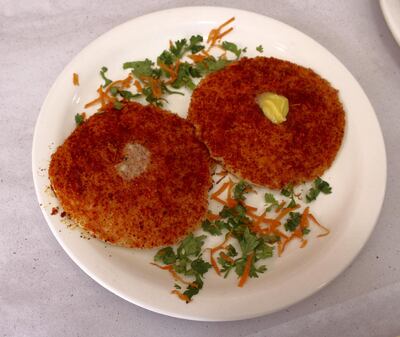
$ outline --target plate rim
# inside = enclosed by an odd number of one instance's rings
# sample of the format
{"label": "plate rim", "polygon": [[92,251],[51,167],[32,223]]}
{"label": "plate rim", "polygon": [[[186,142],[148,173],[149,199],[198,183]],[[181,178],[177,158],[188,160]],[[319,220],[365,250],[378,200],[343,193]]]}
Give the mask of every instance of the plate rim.
{"label": "plate rim", "polygon": [[388,27],[394,39],[400,47],[400,19],[399,17],[398,25],[393,24],[393,18],[390,13],[390,8],[389,1],[385,0],[380,0],[380,6],[383,16]]}
{"label": "plate rim", "polygon": [[128,25],[133,21],[157,15],[180,11],[186,11],[202,9],[202,11],[213,10],[223,11],[227,10],[234,11],[239,15],[243,13],[247,15],[253,15],[265,19],[270,20],[276,24],[285,26],[296,33],[301,35],[311,40],[334,58],[337,63],[342,66],[358,85],[366,101],[371,108],[375,122],[382,144],[382,155],[384,160],[381,164],[383,165],[382,170],[384,173],[383,181],[384,181],[382,192],[379,199],[375,217],[365,239],[351,259],[341,266],[340,270],[322,286],[309,292],[305,296],[301,296],[288,304],[278,306],[271,310],[250,315],[243,314],[239,317],[225,318],[221,319],[217,318],[195,316],[182,314],[161,309],[138,300],[133,300],[120,291],[112,285],[102,280],[74,255],[73,251],[66,245],[58,234],[55,227],[51,225],[50,217],[43,207],[40,207],[42,212],[51,231],[61,246],[70,258],[90,277],[104,288],[129,302],[154,312],[173,317],[191,320],[202,321],[228,321],[248,319],[276,312],[293,305],[305,299],[314,294],[332,282],[337,277],[354,261],[368,241],[376,225],[381,212],[386,191],[387,181],[387,159],[385,143],[380,125],[375,111],[368,97],[365,93],[360,84],[340,60],[319,42],[297,29],[285,23],[275,19],[258,13],[230,7],[208,6],[187,6],[185,7],[179,7],[153,12],[127,20],[123,23],[118,25],[103,33],[93,40],[77,53],[67,64],[60,73],[50,88],[42,105],[35,126],[32,145],[32,171],[36,195],[40,204],[41,202],[41,192],[36,178],[37,172],[35,168],[37,162],[35,160],[36,140],[38,136],[38,126],[46,106],[53,90],[57,83],[63,76],[67,68],[79,58],[81,54],[88,50],[101,39],[123,26]]}

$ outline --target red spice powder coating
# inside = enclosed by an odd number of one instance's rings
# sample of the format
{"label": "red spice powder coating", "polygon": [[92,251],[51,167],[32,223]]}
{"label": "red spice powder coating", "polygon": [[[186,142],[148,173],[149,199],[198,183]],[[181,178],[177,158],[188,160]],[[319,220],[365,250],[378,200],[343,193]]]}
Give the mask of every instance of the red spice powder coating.
{"label": "red spice powder coating", "polygon": [[[213,158],[222,162],[228,170],[256,184],[278,189],[289,183],[297,184],[320,176],[332,163],[340,147],[343,138],[345,125],[345,114],[337,92],[328,82],[313,71],[290,62],[274,58],[258,57],[256,58],[245,58],[203,79],[193,93],[189,111],[189,120],[195,125],[198,136],[208,147]],[[273,92],[289,98],[289,112],[286,122],[276,125],[266,118],[256,101],[256,97],[263,92]]]}
{"label": "red spice powder coating", "polygon": [[[174,114],[149,105],[143,106],[137,103],[129,103],[120,112],[110,107],[102,113],[94,115],[78,127],[74,131],[52,156],[49,171],[49,175],[52,186],[63,207],[70,217],[82,227],[100,239],[120,246],[146,248],[172,244],[196,228],[206,214],[208,203],[208,190],[211,186],[210,165],[210,158],[206,147],[196,138],[193,126],[188,122]],[[126,144],[140,144],[150,152],[150,161],[143,173],[130,180],[123,179],[118,173],[116,168],[124,159],[123,151]]]}

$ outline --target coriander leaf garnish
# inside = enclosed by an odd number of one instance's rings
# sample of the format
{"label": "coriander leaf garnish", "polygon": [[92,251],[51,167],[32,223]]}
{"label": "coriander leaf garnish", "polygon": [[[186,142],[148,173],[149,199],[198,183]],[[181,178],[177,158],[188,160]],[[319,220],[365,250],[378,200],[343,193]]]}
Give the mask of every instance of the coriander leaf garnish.
{"label": "coriander leaf garnish", "polygon": [[264,198],[266,206],[266,210],[267,212],[271,211],[274,207],[278,207],[279,205],[278,201],[277,201],[272,193],[267,193],[269,192],[265,193]]}
{"label": "coriander leaf garnish", "polygon": [[290,198],[291,201],[287,207],[290,208],[294,207],[297,205],[295,199],[294,191],[294,187],[293,184],[289,183],[281,190],[281,194],[285,196],[286,197]]}
{"label": "coriander leaf garnish", "polygon": [[236,55],[237,59],[240,58],[241,54],[243,50],[238,48],[238,46],[234,43],[226,41],[225,40],[222,44],[222,48],[226,50],[227,51],[229,51]]}
{"label": "coriander leaf garnish", "polygon": [[308,204],[309,203],[315,200],[321,192],[325,194],[329,194],[332,192],[332,188],[330,187],[329,183],[323,180],[319,177],[315,179],[313,183],[313,187],[309,190],[306,196],[306,200]]}
{"label": "coriander leaf garnish", "polygon": [[123,107],[123,103],[119,101],[115,101],[113,105],[113,107],[117,110],[121,110]]}
{"label": "coriander leaf garnish", "polygon": [[151,77],[153,74],[153,67],[154,63],[150,60],[146,58],[144,61],[139,61],[125,62],[123,65],[123,69],[133,69],[131,70],[133,74],[133,75],[140,79],[144,77]]}
{"label": "coriander leaf garnish", "polygon": [[256,47],[256,49],[259,53],[263,53],[264,49],[263,51],[263,47],[264,46],[260,45]]}
{"label": "coriander leaf garnish", "polygon": [[[169,268],[173,268],[173,272],[184,275],[185,276],[194,278],[193,282],[185,282],[187,285],[186,289],[183,293],[190,301],[194,295],[198,294],[203,285],[203,281],[202,279],[207,272],[211,268],[211,264],[203,260],[201,256],[201,250],[206,236],[203,235],[195,237],[192,233],[181,242],[176,251],[176,253],[172,247],[165,247],[159,250],[154,257],[154,261],[165,265]],[[174,289],[181,289],[181,285],[175,282]],[[174,276],[175,280],[181,282],[185,281]]]}
{"label": "coriander leaf garnish", "polygon": [[170,50],[177,58],[181,58],[182,57],[185,50],[185,47],[187,47],[187,41],[186,39],[182,39],[177,41],[176,42],[171,44],[170,49]]}
{"label": "coriander leaf garnish", "polygon": [[165,264],[171,264],[175,263],[176,260],[176,256],[172,247],[166,247],[161,249],[157,252],[157,253],[154,258],[154,261],[159,262],[161,262]]}
{"label": "coriander leaf garnish", "polygon": [[203,37],[200,35],[194,35],[192,36],[191,36],[189,41],[189,45],[187,48],[192,54],[196,54],[197,53],[205,48],[205,46],[200,44],[202,41],[203,43]]}
{"label": "coriander leaf garnish", "polygon": [[242,254],[246,256],[257,247],[259,243],[256,235],[251,233],[250,232],[248,226],[244,231],[243,236],[239,241],[239,243],[241,248]]}
{"label": "coriander leaf garnish", "polygon": [[187,87],[189,89],[194,90],[195,86],[191,78],[191,74],[190,70],[192,66],[192,65],[186,62],[182,62],[179,66],[179,70],[178,71],[176,80],[173,82],[172,87],[178,89],[183,87]]}
{"label": "coriander leaf garnish", "polygon": [[104,66],[103,66],[100,71],[100,75],[104,81],[105,83],[101,86],[104,88],[108,86],[108,85],[112,83],[112,81],[106,77],[106,73],[108,70],[108,68]]}
{"label": "coriander leaf garnish", "polygon": [[301,219],[301,213],[297,212],[290,212],[289,215],[289,217],[284,225],[286,231],[290,231],[291,232],[295,231],[297,227],[300,223]]}
{"label": "coriander leaf garnish", "polygon": [[84,123],[85,117],[85,113],[77,113],[75,116],[75,122],[77,126],[79,126]]}
{"label": "coriander leaf garnish", "polygon": [[192,256],[190,255],[196,256],[200,254],[202,245],[204,244],[204,240],[207,236],[203,235],[196,237],[192,234],[191,234],[185,238],[181,243],[178,248],[177,251],[178,256]]}
{"label": "coriander leaf garnish", "polygon": [[251,189],[252,188],[250,184],[242,180],[237,184],[235,185],[233,195],[234,199],[241,201],[245,200],[245,198],[244,194],[250,191]]}
{"label": "coriander leaf garnish", "polygon": [[203,277],[206,272],[213,266],[207,262],[206,262],[201,258],[197,258],[196,260],[192,261],[191,266],[194,272],[198,273],[199,275]]}
{"label": "coriander leaf garnish", "polygon": [[220,221],[215,221],[211,222],[207,219],[202,222],[202,226],[203,230],[211,234],[212,235],[221,235],[222,233],[222,229],[226,227],[225,226],[224,222]]}

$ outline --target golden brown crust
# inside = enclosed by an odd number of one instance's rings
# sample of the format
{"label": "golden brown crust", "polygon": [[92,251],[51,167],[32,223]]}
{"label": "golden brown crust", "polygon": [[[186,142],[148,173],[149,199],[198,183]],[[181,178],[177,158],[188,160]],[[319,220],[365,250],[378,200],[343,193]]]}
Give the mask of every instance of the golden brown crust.
{"label": "golden brown crust", "polygon": [[[311,70],[292,63],[274,58],[258,57],[251,59],[245,58],[234,64],[203,79],[193,93],[189,110],[189,120],[195,125],[198,136],[208,147],[213,158],[222,161],[228,170],[254,183],[276,189],[290,183],[296,184],[313,179],[321,175],[332,163],[340,147],[344,133],[345,121],[345,114],[337,92],[328,82]],[[289,98],[289,113],[286,122],[278,125],[272,123],[265,117],[256,102],[256,96],[264,92],[274,92]]]}
{"label": "golden brown crust", "polygon": [[[205,146],[196,138],[191,124],[178,116],[149,105],[145,106],[135,103],[131,103],[119,111],[110,108],[101,114],[94,115],[74,131],[52,156],[49,171],[51,184],[61,204],[70,217],[98,238],[120,246],[146,248],[172,244],[197,227],[207,211],[208,199],[208,190],[211,185],[209,154]],[[151,154],[150,163],[142,174],[131,180],[123,179],[117,172],[116,166],[124,159],[123,149],[127,143],[142,144]]]}

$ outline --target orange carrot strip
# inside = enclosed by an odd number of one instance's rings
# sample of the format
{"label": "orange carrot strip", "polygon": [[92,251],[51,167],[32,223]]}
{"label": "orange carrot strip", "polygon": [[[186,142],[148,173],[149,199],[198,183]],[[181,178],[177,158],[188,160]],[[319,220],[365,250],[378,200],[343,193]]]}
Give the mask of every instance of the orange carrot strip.
{"label": "orange carrot strip", "polygon": [[85,104],[84,108],[88,108],[101,102],[101,98],[99,97]]}
{"label": "orange carrot strip", "polygon": [[246,262],[244,270],[242,275],[239,281],[238,285],[239,287],[243,287],[247,280],[249,276],[251,265],[254,253],[251,254],[246,257]]}
{"label": "orange carrot strip", "polygon": [[307,245],[308,241],[308,240],[303,240],[300,246],[300,248],[303,248]]}
{"label": "orange carrot strip", "polygon": [[230,23],[236,19],[233,17],[218,27],[214,29],[211,30],[208,36],[207,43],[209,43],[210,44],[207,50],[208,51],[213,47],[214,47],[217,41],[222,39],[222,38],[233,30],[233,28],[230,28],[226,30],[227,31],[221,33],[222,28],[223,28]]}
{"label": "orange carrot strip", "polygon": [[220,182],[229,174],[227,171],[222,171],[215,174],[220,176],[220,179],[217,180],[215,184],[217,185]]}
{"label": "orange carrot strip", "polygon": [[227,262],[231,263],[232,265],[234,262],[234,260],[223,252],[220,253],[221,258]]}
{"label": "orange carrot strip", "polygon": [[220,250],[225,248],[226,241],[227,242],[230,238],[230,234],[229,233],[225,236],[225,240],[222,243],[215,247],[214,248],[210,248],[210,262],[212,266],[218,275],[220,275],[220,271],[217,263],[214,258],[214,253]]}
{"label": "orange carrot strip", "polygon": [[229,182],[227,182],[223,184],[218,190],[211,194],[210,198],[219,202],[222,204],[227,205],[227,203],[223,200],[218,197],[228,188],[229,184]]}
{"label": "orange carrot strip", "polygon": [[316,218],[310,213],[308,215],[311,220],[318,226],[326,231],[327,232],[318,235],[317,237],[322,237],[326,236],[330,234],[330,230],[318,222]]}
{"label": "orange carrot strip", "polygon": [[187,303],[191,301],[188,296],[184,294],[177,290],[173,290],[172,289],[171,294],[176,294],[179,298],[180,299],[186,302]]}
{"label": "orange carrot strip", "polygon": [[101,106],[104,107],[107,102],[111,101],[110,97],[105,94],[101,86],[97,89],[97,93],[99,94],[99,97],[85,104],[84,108],[88,108],[98,103],[101,103]]}
{"label": "orange carrot strip", "polygon": [[286,203],[283,199],[277,208],[276,208],[275,212],[278,213],[285,205]]}
{"label": "orange carrot strip", "polygon": [[206,217],[206,219],[212,221],[220,219],[220,216],[216,214],[210,213],[212,212],[207,212]]}
{"label": "orange carrot strip", "polygon": [[203,54],[192,54],[187,56],[195,62],[195,63],[199,63],[203,61],[207,56]]}
{"label": "orange carrot strip", "polygon": [[[162,69],[169,74],[170,78],[169,79],[166,83],[172,83],[176,80],[177,76],[177,70],[179,69],[173,69],[170,67],[161,62],[159,62],[159,65],[161,69]],[[179,60],[177,60],[176,64],[177,64],[176,68],[178,68],[179,64]]]}
{"label": "orange carrot strip", "polygon": [[232,31],[233,31],[233,27],[230,28],[224,32],[218,35],[218,36],[217,40],[221,40],[221,39]]}
{"label": "orange carrot strip", "polygon": [[78,86],[79,86],[79,75],[77,73],[73,73],[73,85]]}
{"label": "orange carrot strip", "polygon": [[282,238],[287,239],[288,239],[288,236],[281,232],[280,230],[276,229],[272,232],[274,232],[274,234]]}
{"label": "orange carrot strip", "polygon": [[193,283],[185,280],[173,270],[173,266],[171,265],[169,265],[161,266],[155,263],[152,263],[150,264],[154,265],[163,270],[167,270],[173,277],[175,281],[178,281],[186,285],[197,286]]}
{"label": "orange carrot strip", "polygon": [[300,224],[300,228],[303,229],[308,227],[308,220],[309,210],[309,206],[307,206],[304,210],[302,215],[301,218]]}
{"label": "orange carrot strip", "polygon": [[253,211],[253,212],[258,210],[258,208],[252,206],[245,203],[243,204],[246,208],[247,209],[251,211]]}
{"label": "orange carrot strip", "polygon": [[141,93],[143,92],[143,88],[139,81],[137,79],[136,81],[135,79],[134,84],[138,92]]}
{"label": "orange carrot strip", "polygon": [[282,254],[283,252],[283,248],[282,250],[283,245],[282,241],[278,241],[278,256],[280,257]]}
{"label": "orange carrot strip", "polygon": [[131,79],[132,81],[132,76],[130,75],[128,75],[128,77],[122,80],[117,80],[110,83],[106,88],[105,93],[108,93],[112,87],[114,87],[120,84],[121,84],[121,87],[129,87],[130,85]]}
{"label": "orange carrot strip", "polygon": [[276,220],[280,221],[283,217],[284,217],[290,212],[294,210],[299,208],[300,206],[301,205],[297,205],[295,206],[290,208],[286,208],[282,210],[281,211],[275,219]]}
{"label": "orange carrot strip", "polygon": [[214,256],[212,255],[214,254],[213,249],[210,249],[210,262],[212,266],[216,273],[220,276],[220,270],[216,261],[215,260]]}
{"label": "orange carrot strip", "polygon": [[232,198],[232,191],[233,185],[234,185],[232,180],[230,179],[229,178],[228,184],[227,199],[227,205],[228,203],[229,207],[233,207],[237,205],[237,201],[236,200]]}

